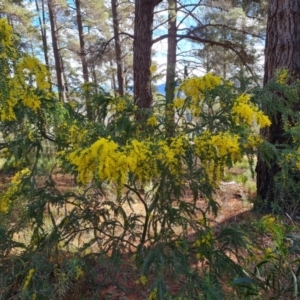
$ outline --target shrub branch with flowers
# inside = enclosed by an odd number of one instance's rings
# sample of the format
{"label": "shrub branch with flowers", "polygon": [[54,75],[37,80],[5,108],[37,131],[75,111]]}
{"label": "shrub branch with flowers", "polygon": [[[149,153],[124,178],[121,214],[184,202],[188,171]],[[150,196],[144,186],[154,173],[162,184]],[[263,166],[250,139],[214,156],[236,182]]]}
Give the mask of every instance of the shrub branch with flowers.
{"label": "shrub branch with flowers", "polygon": [[[2,140],[0,144],[1,156],[5,161],[4,170],[14,173],[0,195],[0,212],[3,217],[0,223],[0,238],[3,242],[0,247],[1,296],[7,299],[13,295],[26,299],[58,299],[74,293],[84,285],[94,286],[90,297],[97,297],[108,279],[115,282],[124,255],[130,255],[135,271],[137,285],[147,286],[149,299],[196,299],[214,297],[224,298],[219,278],[231,280],[242,272],[242,267],[227,254],[231,252],[237,255],[236,248],[244,244],[242,237],[229,229],[214,235],[209,218],[218,213],[218,203],[214,200],[213,195],[224,175],[224,170],[247,156],[251,166],[258,147],[263,147],[265,142],[254,128],[258,126],[262,128],[270,125],[270,120],[260,109],[251,94],[239,93],[232,83],[212,74],[186,79],[177,89],[174,101],[174,133],[171,138],[165,128],[167,116],[154,105],[153,110],[144,113],[149,117],[142,123],[135,119],[136,109],[130,97],[113,97],[94,85],[84,86],[73,93],[77,96],[85,94],[88,88],[94,121],[88,120],[85,115],[80,113],[80,103],[75,101],[64,104],[57,101],[54,93],[50,92],[49,75],[47,69],[36,58],[19,54],[13,46],[13,31],[4,19],[0,19],[0,66],[1,74],[0,107]],[[61,189],[56,179],[61,173],[73,180],[69,188]],[[170,281],[183,282],[175,295],[169,288]],[[99,279],[95,266],[101,266],[106,273]],[[205,266],[200,271],[199,264]]]}

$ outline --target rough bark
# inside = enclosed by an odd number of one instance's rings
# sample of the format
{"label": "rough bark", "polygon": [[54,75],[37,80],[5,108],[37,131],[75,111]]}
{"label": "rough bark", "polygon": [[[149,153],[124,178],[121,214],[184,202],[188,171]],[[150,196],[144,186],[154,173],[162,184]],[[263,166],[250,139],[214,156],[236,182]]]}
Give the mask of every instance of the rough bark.
{"label": "rough bark", "polygon": [[[135,11],[134,34],[134,40],[133,49],[134,57],[133,61],[134,81],[134,99],[139,109],[147,109],[151,108],[152,102],[151,79],[151,74],[150,70],[151,62],[152,30],[155,6],[159,4],[162,0],[135,0]],[[136,117],[142,121],[143,117],[139,112]]]}
{"label": "rough bark", "polygon": [[51,31],[52,42],[53,52],[55,63],[55,67],[57,79],[57,85],[59,97],[59,100],[62,101],[64,97],[65,92],[64,94],[63,74],[63,70],[60,57],[58,43],[57,33],[55,20],[54,13],[54,7],[53,0],[48,0],[48,8],[49,16]]}
{"label": "rough bark", "polygon": [[[81,61],[83,76],[84,83],[87,84],[89,81],[89,75],[88,66],[86,58],[85,45],[84,35],[82,17],[81,8],[81,4],[80,0],[75,0],[76,12],[77,25],[79,38],[80,49],[80,53],[79,53]],[[90,101],[90,95],[87,90],[85,94],[86,110],[88,120],[92,120],[93,118],[93,112],[92,107]]]}
{"label": "rough bark", "polygon": [[121,46],[119,30],[119,23],[117,7],[117,0],[111,0],[112,11],[113,25],[114,33],[115,47],[115,51],[117,66],[117,73],[118,87],[118,91],[119,95],[123,96],[124,94],[124,83],[123,74],[122,57]]}
{"label": "rough bark", "polygon": [[[299,78],[300,74],[300,4],[299,0],[269,0],[268,14],[267,31],[265,53],[265,64],[264,85],[274,78],[276,69],[287,68],[294,79]],[[273,192],[274,182],[274,177],[280,168],[276,162],[270,166],[264,163],[260,157],[258,157],[257,172],[257,192],[259,197],[264,200],[264,204],[268,210],[274,198]],[[268,141],[274,144],[284,142],[284,133],[281,115],[277,113],[277,116],[271,116],[272,125],[268,128],[262,130],[262,133]]]}
{"label": "rough bark", "polygon": [[171,138],[174,134],[175,127],[174,118],[174,108],[173,103],[174,95],[176,84],[175,80],[176,72],[176,58],[177,40],[176,36],[177,30],[176,24],[177,10],[177,0],[169,0],[168,5],[169,12],[168,31],[168,41],[167,62],[166,85],[166,136]]}

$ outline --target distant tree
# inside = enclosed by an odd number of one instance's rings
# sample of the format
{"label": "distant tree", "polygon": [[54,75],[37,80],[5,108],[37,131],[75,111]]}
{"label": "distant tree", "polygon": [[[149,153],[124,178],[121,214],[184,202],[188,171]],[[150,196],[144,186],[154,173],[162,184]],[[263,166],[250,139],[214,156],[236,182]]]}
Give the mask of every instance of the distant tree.
{"label": "distant tree", "polygon": [[119,95],[123,96],[124,94],[124,88],[123,69],[123,65],[121,49],[120,32],[119,23],[119,19],[117,6],[118,6],[117,0],[111,0],[112,13],[113,23],[114,41],[115,47],[115,51],[117,67],[118,91]]}
{"label": "distant tree", "polygon": [[66,100],[65,87],[64,81],[63,66],[62,58],[60,54],[59,44],[58,37],[58,32],[56,24],[56,17],[55,5],[54,0],[48,0],[47,5],[48,3],[48,9],[50,25],[51,31],[52,45],[55,64],[55,68],[57,81],[57,85],[59,97],[60,101],[64,101]]}
{"label": "distant tree", "polygon": [[44,0],[41,1],[41,8],[38,0],[35,0],[36,9],[37,11],[37,15],[39,23],[40,33],[42,38],[43,48],[44,57],[46,66],[49,68],[49,57],[47,33],[46,27],[47,29],[46,21],[45,2]]}
{"label": "distant tree", "polygon": [[[257,44],[262,43],[265,35],[265,19],[260,18],[260,11],[263,1],[259,4],[257,1],[241,0],[234,0],[230,1],[222,1],[218,2],[208,1],[204,2],[203,12],[198,20],[198,25],[192,29],[193,33],[200,38],[204,38],[208,40],[223,43],[221,45],[210,43],[204,43],[203,47],[197,51],[203,67],[206,72],[213,72],[225,78],[231,77],[239,71],[244,74],[249,73],[253,75],[259,72],[257,62],[262,52],[257,50]],[[231,51],[226,48],[226,44],[233,46],[236,51]]]}
{"label": "distant tree", "polygon": [[[85,40],[83,26],[81,7],[81,1],[79,0],[75,0],[76,14],[77,25],[80,50],[79,54],[81,61],[83,77],[84,84],[88,84],[89,82],[89,74],[85,44]],[[94,119],[93,118],[93,114],[92,107],[90,101],[90,96],[88,91],[88,87],[85,87],[85,94],[86,110],[87,118],[90,120]]]}

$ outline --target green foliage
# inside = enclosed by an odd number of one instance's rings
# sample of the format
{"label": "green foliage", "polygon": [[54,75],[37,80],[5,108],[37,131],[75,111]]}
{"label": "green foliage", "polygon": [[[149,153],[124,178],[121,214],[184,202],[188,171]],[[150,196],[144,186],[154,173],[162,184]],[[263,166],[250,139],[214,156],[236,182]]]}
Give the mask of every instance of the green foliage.
{"label": "green foliage", "polygon": [[287,70],[279,70],[277,74],[276,80],[272,81],[262,89],[254,91],[254,101],[260,104],[270,117],[273,124],[272,133],[268,133],[268,130],[265,131],[267,137],[264,143],[260,145],[258,149],[260,158],[274,173],[274,180],[271,182],[265,202],[261,202],[257,203],[257,207],[268,209],[280,214],[288,213],[295,217],[299,209],[299,148],[299,112],[297,108],[299,99],[299,80],[287,85],[290,80]]}
{"label": "green foliage", "polygon": [[270,215],[266,215],[258,222],[254,224],[257,231],[264,235],[268,235],[271,240],[267,243],[271,246],[262,249],[261,260],[254,266],[252,270],[244,270],[244,276],[233,281],[233,284],[240,288],[241,295],[247,299],[290,299],[299,297],[299,283],[297,279],[300,271],[299,266],[299,251],[298,246],[299,238],[298,234],[294,231],[298,226],[289,226],[276,219]]}
{"label": "green foliage", "polygon": [[[227,296],[223,285],[243,275],[242,258],[239,251],[248,247],[244,232],[231,226],[214,228],[213,218],[217,215],[219,206],[213,195],[224,175],[224,170],[247,156],[252,164],[258,147],[264,151],[266,160],[271,150],[280,157],[278,149],[263,141],[254,128],[257,124],[262,127],[270,125],[268,117],[264,115],[249,94],[240,93],[231,83],[211,74],[202,77],[186,79],[178,89],[174,103],[175,125],[174,137],[170,138],[165,128],[167,116],[164,111],[151,110],[145,111],[145,123],[135,120],[136,107],[130,97],[113,97],[94,85],[82,86],[74,95],[90,96],[94,120],[87,120],[79,102],[59,103],[53,93],[48,92],[47,72],[36,59],[28,57],[22,58],[10,48],[5,52],[5,56],[0,57],[6,79],[2,81],[5,93],[1,99],[1,155],[6,161],[5,171],[11,175],[1,190],[0,203],[1,220],[0,227],[0,266],[1,298],[6,299],[82,299],[81,291],[84,286],[90,299],[97,299],[107,284],[112,284],[124,289],[124,283],[120,278],[125,264],[129,264],[130,276],[136,278],[136,285],[146,289],[147,299],[222,299]],[[279,253],[275,265],[283,268],[282,258],[287,259],[287,248],[283,242],[284,228],[271,226]],[[254,271],[246,280],[251,283],[258,279]],[[7,62],[23,68],[5,69]],[[180,287],[175,291],[169,287],[173,283]],[[294,126],[291,131],[296,136],[298,132]],[[299,272],[291,267],[291,275]],[[10,27],[3,23],[4,30]]]}

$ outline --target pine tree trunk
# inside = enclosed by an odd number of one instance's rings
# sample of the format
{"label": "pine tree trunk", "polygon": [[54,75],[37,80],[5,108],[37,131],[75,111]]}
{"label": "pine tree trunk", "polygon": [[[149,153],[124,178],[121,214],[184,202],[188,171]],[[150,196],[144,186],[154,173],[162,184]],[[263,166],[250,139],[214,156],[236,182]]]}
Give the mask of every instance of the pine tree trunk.
{"label": "pine tree trunk", "polygon": [[123,84],[124,86],[123,71],[122,62],[121,47],[119,31],[119,23],[117,7],[117,0],[111,0],[112,11],[113,23],[114,32],[115,46],[115,51],[117,66],[117,73],[118,87],[118,91],[119,95],[123,96],[124,94],[124,89]]}
{"label": "pine tree trunk", "polygon": [[[86,58],[85,47],[85,43],[84,36],[82,19],[81,8],[81,4],[80,0],[75,0],[76,11],[77,21],[78,34],[79,38],[80,50],[80,57],[82,66],[83,78],[85,84],[89,83],[89,75],[88,66]],[[86,111],[88,120],[93,120],[93,112],[92,107],[90,101],[90,94],[87,89],[85,93]]]}
{"label": "pine tree trunk", "polygon": [[[152,30],[154,15],[154,8],[163,0],[135,0],[135,7],[134,40],[133,49],[134,57],[133,61],[134,81],[134,99],[139,109],[147,109],[151,108],[152,102],[151,79],[151,74],[150,70],[151,62]],[[136,116],[138,120],[142,120],[145,118],[139,112]]]}
{"label": "pine tree trunk", "polygon": [[[287,68],[295,79],[300,77],[300,4],[299,0],[269,0],[268,14],[267,31],[265,53],[265,66],[264,85],[274,78],[276,69]],[[263,162],[260,156],[258,157],[257,172],[257,194],[264,202],[265,209],[270,209],[275,196],[273,193],[274,187],[274,177],[280,168],[276,162],[270,166]],[[284,133],[281,115],[279,114],[276,116],[271,116],[272,125],[268,128],[262,130],[262,133],[268,141],[274,144],[284,142]]]}
{"label": "pine tree trunk", "polygon": [[177,29],[176,25],[177,9],[177,0],[169,0],[168,7],[169,11],[168,32],[168,43],[167,62],[166,85],[166,135],[169,138],[174,136],[175,127],[174,112],[174,107],[173,103],[176,81],[175,83],[176,69],[176,57],[177,41],[176,37]]}
{"label": "pine tree trunk", "polygon": [[55,63],[55,67],[57,79],[57,83],[59,98],[60,101],[62,101],[64,97],[64,92],[63,75],[63,71],[59,53],[58,42],[54,12],[54,5],[52,0],[48,0],[48,8],[51,31],[52,41],[53,52]]}

